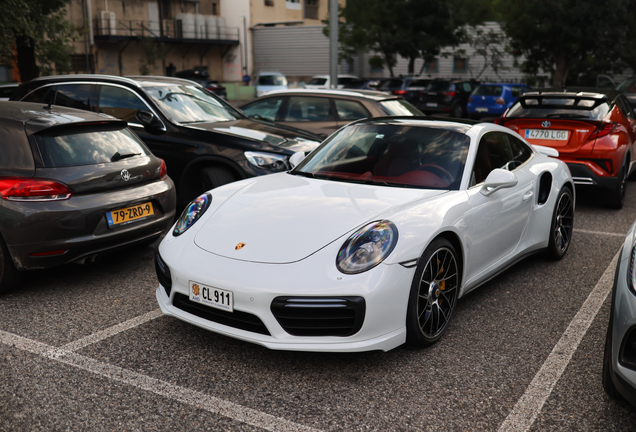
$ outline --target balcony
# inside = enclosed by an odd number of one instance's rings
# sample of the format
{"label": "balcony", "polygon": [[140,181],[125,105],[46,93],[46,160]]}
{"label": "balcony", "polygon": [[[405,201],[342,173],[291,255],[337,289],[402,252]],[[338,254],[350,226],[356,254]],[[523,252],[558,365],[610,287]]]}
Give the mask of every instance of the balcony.
{"label": "balcony", "polygon": [[162,21],[163,29],[158,21],[120,20],[99,18],[94,21],[95,34],[94,38],[96,42],[123,42],[151,38],[158,42],[180,44],[239,45],[239,28],[222,26],[206,26],[205,23],[187,24],[184,20],[168,19]]}

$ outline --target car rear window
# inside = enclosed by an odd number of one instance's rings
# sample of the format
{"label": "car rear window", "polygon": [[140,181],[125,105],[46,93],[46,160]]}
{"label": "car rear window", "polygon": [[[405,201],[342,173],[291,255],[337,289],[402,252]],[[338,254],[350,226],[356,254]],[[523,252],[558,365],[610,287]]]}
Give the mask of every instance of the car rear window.
{"label": "car rear window", "polygon": [[429,84],[427,91],[434,92],[438,92],[449,91],[451,88],[452,84],[448,82],[440,81],[434,81]]}
{"label": "car rear window", "polygon": [[473,95],[478,96],[501,96],[501,95],[503,91],[503,87],[501,86],[485,86],[481,85],[483,86],[479,86],[474,90]]}
{"label": "car rear window", "polygon": [[404,100],[388,100],[379,102],[380,107],[389,115],[394,116],[425,116],[422,112],[414,106],[408,102]]}
{"label": "car rear window", "polygon": [[391,79],[386,81],[378,88],[383,89],[401,87],[403,83],[403,80],[399,79]]}
{"label": "car rear window", "polygon": [[127,129],[111,130],[98,130],[75,126],[41,132],[34,136],[44,167],[49,168],[67,167],[107,163],[147,154],[143,145],[136,136]]}
{"label": "car rear window", "polygon": [[607,100],[594,98],[558,96],[556,97],[532,96],[519,99],[510,109],[505,116],[519,118],[570,118],[574,119],[579,118],[597,120],[602,120],[609,112],[611,108]]}
{"label": "car rear window", "polygon": [[426,88],[431,81],[429,80],[414,80],[409,86],[409,88]]}

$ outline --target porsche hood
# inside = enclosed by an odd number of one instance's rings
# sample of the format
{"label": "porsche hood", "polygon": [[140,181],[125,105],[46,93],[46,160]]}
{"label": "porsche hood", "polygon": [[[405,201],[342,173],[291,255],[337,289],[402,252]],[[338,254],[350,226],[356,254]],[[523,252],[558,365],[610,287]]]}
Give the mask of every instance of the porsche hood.
{"label": "porsche hood", "polygon": [[196,235],[194,244],[210,253],[238,260],[266,263],[288,263],[298,261],[312,254],[367,222],[380,218],[386,212],[409,203],[437,195],[445,191],[436,190],[402,189],[379,186],[352,184],[307,178],[284,173],[257,178],[215,209]]}

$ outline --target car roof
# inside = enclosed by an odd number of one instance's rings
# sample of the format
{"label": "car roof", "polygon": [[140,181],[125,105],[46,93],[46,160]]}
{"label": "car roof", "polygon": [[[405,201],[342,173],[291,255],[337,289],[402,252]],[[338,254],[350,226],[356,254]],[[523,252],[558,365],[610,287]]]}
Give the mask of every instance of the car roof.
{"label": "car roof", "polygon": [[[357,76],[348,74],[339,74],[336,76],[341,77],[359,78]],[[324,75],[315,75],[311,77],[313,78],[330,78],[330,75],[326,74],[322,74]]]}
{"label": "car roof", "polygon": [[287,89],[285,90],[277,90],[268,92],[263,96],[282,95],[292,94],[299,95],[314,95],[337,96],[343,96],[354,97],[379,101],[393,99],[401,99],[397,96],[394,96],[387,93],[370,90],[344,89],[345,90],[329,89]]}
{"label": "car roof", "polygon": [[89,122],[106,123],[104,122],[121,123],[123,127],[126,123],[120,120],[110,116],[82,110],[54,105],[45,105],[41,103],[22,102],[12,101],[0,101],[0,118],[5,126],[12,123],[17,127],[23,128],[27,125],[28,133],[34,133],[49,128],[60,126]]}

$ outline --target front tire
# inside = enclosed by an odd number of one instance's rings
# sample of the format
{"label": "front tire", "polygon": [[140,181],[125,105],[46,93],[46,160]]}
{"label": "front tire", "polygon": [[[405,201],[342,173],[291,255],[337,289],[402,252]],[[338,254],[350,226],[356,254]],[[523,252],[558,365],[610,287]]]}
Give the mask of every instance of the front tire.
{"label": "front tire", "polygon": [[427,247],[419,261],[412,284],[407,309],[406,325],[407,333],[407,343],[415,346],[424,347],[432,345],[442,337],[448,327],[451,318],[456,306],[460,286],[460,277],[457,256],[454,248],[450,242],[443,238],[437,238]]}
{"label": "front tire", "polygon": [[546,254],[550,259],[559,260],[565,255],[570,245],[573,231],[574,209],[573,195],[569,187],[564,186],[558,195],[553,213],[550,231],[549,245],[546,250]]}

